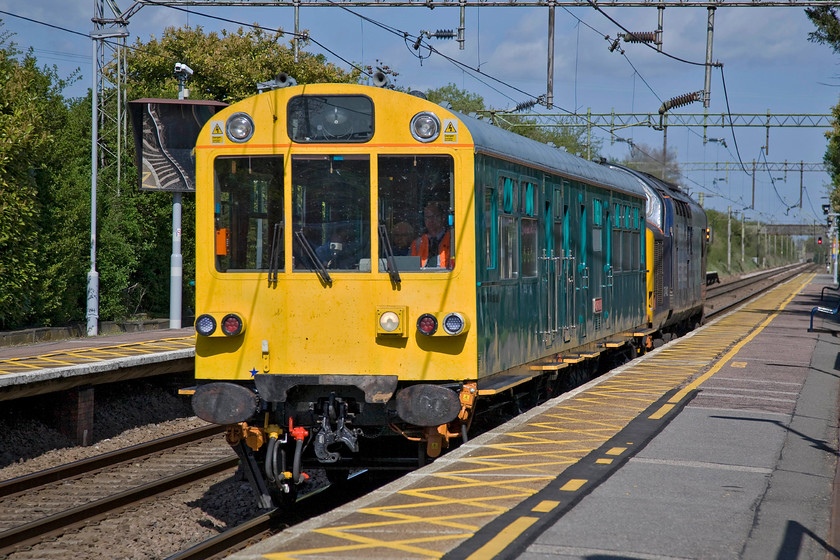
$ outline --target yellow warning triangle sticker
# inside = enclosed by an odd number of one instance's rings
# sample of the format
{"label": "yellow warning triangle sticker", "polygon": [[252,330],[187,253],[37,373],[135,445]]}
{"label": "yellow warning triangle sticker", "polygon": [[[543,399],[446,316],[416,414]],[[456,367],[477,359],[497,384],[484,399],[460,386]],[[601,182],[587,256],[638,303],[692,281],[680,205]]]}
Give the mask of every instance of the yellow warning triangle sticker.
{"label": "yellow warning triangle sticker", "polygon": [[444,132],[447,133],[456,133],[456,130],[452,122],[451,122],[447,124],[447,125]]}
{"label": "yellow warning triangle sticker", "polygon": [[212,129],[212,134],[222,134],[222,131],[220,126],[217,122]]}

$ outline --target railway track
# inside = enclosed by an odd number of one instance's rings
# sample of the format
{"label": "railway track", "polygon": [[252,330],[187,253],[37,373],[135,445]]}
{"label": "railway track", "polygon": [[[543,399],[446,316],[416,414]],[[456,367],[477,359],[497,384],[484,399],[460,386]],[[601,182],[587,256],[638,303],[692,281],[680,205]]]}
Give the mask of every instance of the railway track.
{"label": "railway track", "polygon": [[787,280],[798,274],[811,269],[816,266],[812,263],[796,263],[743,276],[727,283],[710,287],[707,291],[705,307],[705,319],[709,319],[727,311],[757,296],[761,291],[767,287]]}
{"label": "railway track", "polygon": [[[222,431],[217,425],[203,428],[0,483],[0,558],[106,517],[113,517],[142,500],[155,497],[214,474],[233,469],[238,464],[235,456],[219,435]],[[277,532],[282,528],[328,511],[338,505],[370,491],[383,483],[382,479],[363,474],[353,478],[353,483],[323,487],[300,498],[292,511],[274,511],[263,513],[208,540],[170,556],[168,560],[189,560],[219,558]],[[767,285],[776,284],[807,269],[800,265],[767,271],[708,289],[707,318],[723,312],[753,296]],[[207,443],[195,443],[209,437]]]}
{"label": "railway track", "polygon": [[[333,495],[334,489],[330,488],[305,495],[299,498],[291,514],[275,510],[256,517],[242,524],[177,554],[170,556],[165,560],[211,560],[220,559],[251,544],[279,532],[279,524],[286,525],[290,523],[290,515],[302,515],[304,519],[320,513],[309,509],[309,504],[321,503],[324,513],[340,500]],[[762,271],[710,289],[708,293],[709,310],[707,314],[707,318],[724,312],[756,296],[769,286],[786,280],[808,269],[810,265],[801,265],[797,264],[766,271]],[[368,491],[362,477],[357,475],[353,480],[354,493],[360,495]],[[318,495],[321,499],[314,499]]]}
{"label": "railway track", "polygon": [[217,426],[208,426],[183,433],[0,483],[0,556],[9,554],[23,547],[28,547],[65,532],[96,521],[137,503],[160,495],[214,474],[235,468],[238,462],[234,453],[219,435],[222,430]]}
{"label": "railway track", "polygon": [[285,512],[279,509],[266,512],[185,550],[166,558],[166,560],[211,560],[220,559],[247,546],[275,534],[284,528],[327,512],[343,504],[358,498],[399,477],[402,473],[391,472],[387,474],[360,471],[351,475],[345,482],[319,488],[299,497],[292,511]]}

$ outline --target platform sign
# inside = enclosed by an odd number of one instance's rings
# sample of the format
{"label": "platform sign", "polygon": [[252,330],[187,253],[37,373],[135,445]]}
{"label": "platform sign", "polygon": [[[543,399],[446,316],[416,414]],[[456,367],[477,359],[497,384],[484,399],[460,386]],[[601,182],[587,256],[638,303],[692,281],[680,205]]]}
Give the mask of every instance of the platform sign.
{"label": "platform sign", "polygon": [[194,148],[199,132],[207,121],[227,104],[215,101],[183,99],[141,99],[129,102],[136,154],[136,161],[139,172],[139,189],[144,190],[179,192],[193,192],[195,188],[195,167]]}

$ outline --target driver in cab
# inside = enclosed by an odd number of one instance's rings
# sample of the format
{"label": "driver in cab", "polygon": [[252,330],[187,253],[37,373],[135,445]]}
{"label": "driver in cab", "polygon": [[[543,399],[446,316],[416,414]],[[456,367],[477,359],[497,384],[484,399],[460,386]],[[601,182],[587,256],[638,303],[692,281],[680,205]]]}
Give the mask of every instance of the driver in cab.
{"label": "driver in cab", "polygon": [[449,267],[451,256],[451,237],[450,232],[446,225],[446,214],[441,204],[432,202],[428,204],[423,211],[426,232],[411,244],[411,255],[421,257],[421,266],[425,268],[442,267]]}

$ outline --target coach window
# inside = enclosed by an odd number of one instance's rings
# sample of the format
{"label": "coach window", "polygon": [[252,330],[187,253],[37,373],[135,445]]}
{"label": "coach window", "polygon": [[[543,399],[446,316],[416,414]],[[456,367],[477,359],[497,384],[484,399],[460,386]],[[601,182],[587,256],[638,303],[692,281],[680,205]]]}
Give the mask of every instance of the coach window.
{"label": "coach window", "polygon": [[328,269],[347,272],[357,272],[366,270],[359,265],[364,262],[370,263],[370,161],[367,155],[312,155],[292,157],[292,203],[293,269],[296,273],[313,271],[322,266]]}
{"label": "coach window", "polygon": [[592,236],[593,252],[602,252],[602,227],[603,223],[602,219],[603,213],[603,202],[599,199],[593,199],[593,229]]}
{"label": "coach window", "polygon": [[632,230],[631,210],[628,205],[624,205],[623,208],[624,216],[623,221],[622,242],[623,268],[625,270],[633,270],[633,255],[631,246]]}
{"label": "coach window", "polygon": [[499,217],[500,253],[500,279],[514,279],[519,277],[519,241],[517,219],[513,214],[518,208],[518,181],[507,177],[499,177],[499,193],[502,200],[502,213]]}
{"label": "coach window", "polygon": [[632,244],[633,260],[633,270],[639,270],[641,267],[641,256],[642,250],[640,228],[640,211],[638,207],[633,207],[633,240]]}
{"label": "coach window", "polygon": [[535,201],[537,188],[533,182],[523,182],[522,197],[521,237],[522,249],[522,277],[537,277],[537,251],[538,227],[535,210],[538,206]]}
{"label": "coach window", "polygon": [[[553,214],[554,223],[553,230],[553,255],[548,256],[568,256],[567,246],[569,237],[568,234],[568,221],[563,221],[567,212],[567,208],[564,204],[563,199],[563,191],[559,188],[554,188]],[[547,221],[550,218],[546,217]]]}
{"label": "coach window", "polygon": [[620,228],[620,205],[616,203],[612,207],[612,212],[606,213],[610,222],[609,226],[611,260],[611,264],[614,272],[622,271],[621,231]]}
{"label": "coach window", "polygon": [[221,272],[254,272],[268,270],[276,231],[277,237],[274,247],[277,252],[277,270],[283,270],[284,245],[282,236],[283,212],[283,156],[265,156],[261,157],[218,157],[214,163],[215,191],[214,211],[216,268]]}
{"label": "coach window", "polygon": [[[448,272],[454,265],[456,254],[454,223],[454,159],[448,155],[403,155],[385,156],[378,156],[378,212],[380,224],[385,226],[393,251],[397,268],[401,272]],[[384,247],[380,246],[380,259],[385,259]],[[386,270],[380,260],[379,272]]]}
{"label": "coach window", "polygon": [[496,255],[497,239],[496,220],[497,212],[496,189],[491,187],[485,186],[484,193],[484,212],[483,216],[484,220],[485,244],[485,265],[488,270],[496,269]]}

